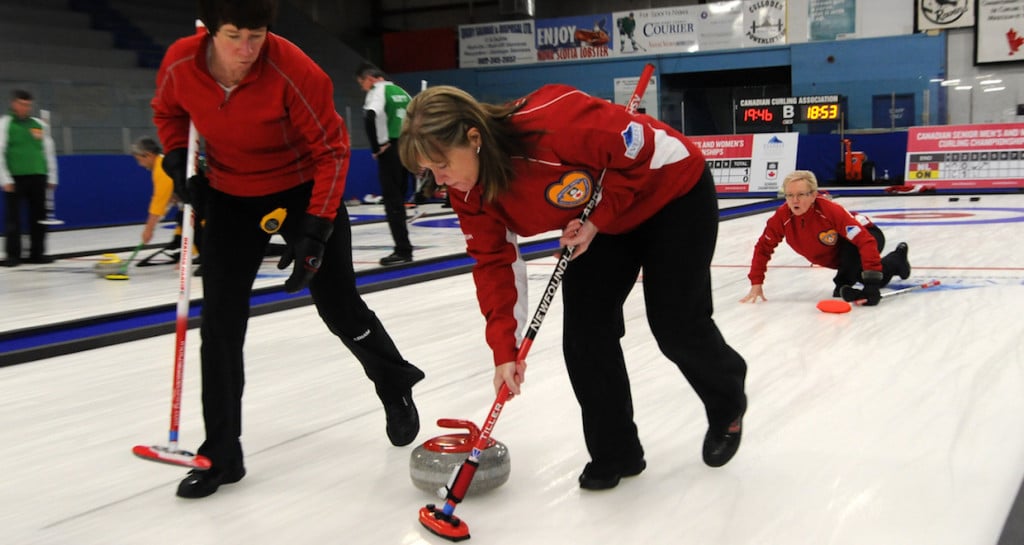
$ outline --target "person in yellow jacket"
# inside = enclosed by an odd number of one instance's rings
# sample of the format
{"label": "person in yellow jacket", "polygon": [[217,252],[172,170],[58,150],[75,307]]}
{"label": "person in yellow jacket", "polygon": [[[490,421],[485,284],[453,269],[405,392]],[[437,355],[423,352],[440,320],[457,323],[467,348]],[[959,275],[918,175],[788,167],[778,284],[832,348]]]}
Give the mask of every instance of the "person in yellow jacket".
{"label": "person in yellow jacket", "polygon": [[139,165],[152,173],[153,192],[148,209],[149,214],[141,238],[142,243],[149,243],[152,239],[156,225],[167,213],[172,201],[177,201],[173,192],[173,181],[162,169],[163,155],[160,145],[150,137],[142,137],[134,143],[131,151],[133,156]]}
{"label": "person in yellow jacket", "polygon": [[[148,209],[148,216],[140,241],[145,244],[151,242],[157,223],[167,214],[169,207],[181,201],[174,192],[173,181],[166,173],[162,167],[164,156],[160,144],[150,137],[144,137],[137,140],[132,146],[131,153],[139,165],[152,173],[153,192]],[[183,215],[180,207],[175,219],[176,223],[175,235],[171,242],[157,252],[141,260],[138,265],[143,266],[162,264],[174,264],[179,261]],[[194,254],[198,253],[199,246],[198,241],[201,234],[201,224],[197,222],[194,240]],[[153,260],[159,257],[167,258],[156,261]],[[201,275],[197,267],[195,274]],[[198,265],[198,258],[192,262]]]}

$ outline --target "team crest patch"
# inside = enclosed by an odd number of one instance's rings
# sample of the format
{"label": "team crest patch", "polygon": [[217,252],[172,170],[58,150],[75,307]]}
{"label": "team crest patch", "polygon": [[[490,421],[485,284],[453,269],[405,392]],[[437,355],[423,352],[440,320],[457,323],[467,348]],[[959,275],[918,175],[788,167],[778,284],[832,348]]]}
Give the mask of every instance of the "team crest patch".
{"label": "team crest patch", "polygon": [[587,202],[594,190],[593,182],[588,172],[577,170],[566,173],[557,181],[548,186],[546,190],[546,198],[548,202],[559,208],[568,209],[577,207]]}
{"label": "team crest patch", "polygon": [[824,245],[829,246],[836,246],[838,239],[838,233],[833,229],[826,231],[820,232],[818,236],[819,241]]}
{"label": "team crest patch", "polygon": [[631,121],[621,134],[625,145],[625,156],[631,159],[635,159],[638,155],[644,144],[644,135],[642,126],[637,122]]}

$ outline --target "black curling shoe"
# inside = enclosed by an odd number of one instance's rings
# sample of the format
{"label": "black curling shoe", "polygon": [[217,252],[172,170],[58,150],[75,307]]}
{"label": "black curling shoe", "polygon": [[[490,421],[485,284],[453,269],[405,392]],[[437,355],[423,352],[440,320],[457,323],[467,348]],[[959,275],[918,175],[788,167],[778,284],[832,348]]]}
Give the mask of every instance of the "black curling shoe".
{"label": "black curling shoe", "polygon": [[244,468],[239,468],[228,470],[222,470],[215,468],[207,470],[193,469],[179,484],[176,495],[183,498],[193,499],[205,497],[211,495],[217,491],[220,485],[235,483],[239,481],[245,476],[246,472]]}
{"label": "black curling shoe", "polygon": [[383,402],[387,421],[386,428],[387,436],[394,446],[404,446],[410,444],[416,437],[420,428],[418,412],[410,392],[394,400]]}
{"label": "black curling shoe", "polygon": [[385,257],[380,259],[380,265],[385,266],[390,266],[407,263],[411,263],[413,259],[411,255],[406,255],[395,252]]}
{"label": "black curling shoe", "polygon": [[703,459],[706,465],[713,467],[721,467],[730,461],[736,453],[740,445],[742,433],[742,418],[737,418],[727,427],[723,429],[715,429],[709,428],[706,434],[703,446]]}
{"label": "black curling shoe", "polygon": [[908,245],[904,242],[899,243],[894,251],[899,258],[897,265],[896,272],[901,279],[907,279],[911,273],[911,266],[908,257]]}
{"label": "black curling shoe", "polygon": [[630,463],[618,468],[613,469],[606,466],[601,466],[592,462],[588,463],[579,477],[579,482],[580,488],[590,490],[601,490],[610,489],[616,487],[622,477],[630,477],[638,475],[646,468],[646,461],[642,458],[638,461]]}

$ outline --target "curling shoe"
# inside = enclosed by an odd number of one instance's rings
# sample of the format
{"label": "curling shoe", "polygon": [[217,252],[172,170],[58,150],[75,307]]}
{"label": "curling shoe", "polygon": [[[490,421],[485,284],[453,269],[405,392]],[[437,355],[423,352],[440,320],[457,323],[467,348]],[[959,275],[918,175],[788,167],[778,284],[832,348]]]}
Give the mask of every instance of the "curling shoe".
{"label": "curling shoe", "polygon": [[194,499],[201,498],[211,495],[217,491],[220,485],[235,483],[241,480],[247,474],[243,466],[225,470],[214,468],[207,470],[193,469],[179,484],[176,495],[183,498]]}
{"label": "curling shoe", "polygon": [[721,467],[730,461],[736,453],[740,445],[742,433],[742,417],[735,420],[723,429],[717,429],[709,428],[706,434],[703,446],[703,459],[706,465],[713,467]]}
{"label": "curling shoe", "polygon": [[621,467],[614,469],[591,462],[587,463],[583,471],[579,477],[579,484],[580,488],[590,490],[602,490],[614,488],[618,485],[622,477],[630,477],[638,475],[646,468],[646,461],[642,458],[637,461],[625,464]]}
{"label": "curling shoe", "polygon": [[383,402],[386,418],[386,429],[387,435],[392,444],[396,446],[404,446],[410,444],[416,437],[420,428],[418,413],[410,391],[397,398]]}
{"label": "curling shoe", "polygon": [[390,266],[407,263],[411,263],[413,259],[411,255],[406,255],[395,252],[385,257],[380,259],[380,265],[385,266]]}
{"label": "curling shoe", "polygon": [[901,242],[897,246],[894,251],[897,257],[895,264],[895,273],[902,279],[908,279],[911,273],[911,266],[908,259],[908,246],[905,242]]}

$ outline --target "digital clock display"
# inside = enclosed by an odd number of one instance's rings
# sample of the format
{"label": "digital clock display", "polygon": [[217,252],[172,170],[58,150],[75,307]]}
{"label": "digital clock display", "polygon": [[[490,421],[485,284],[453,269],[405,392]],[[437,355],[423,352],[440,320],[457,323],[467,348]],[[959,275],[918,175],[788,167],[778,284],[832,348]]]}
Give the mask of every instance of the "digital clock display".
{"label": "digital clock display", "polygon": [[743,109],[742,117],[745,122],[757,122],[761,121],[766,122],[771,122],[782,112],[777,112],[776,108],[768,107],[750,107]]}
{"label": "digital clock display", "polygon": [[837,121],[840,116],[840,108],[838,102],[827,104],[819,104],[801,105],[801,117],[805,122],[826,121]]}

